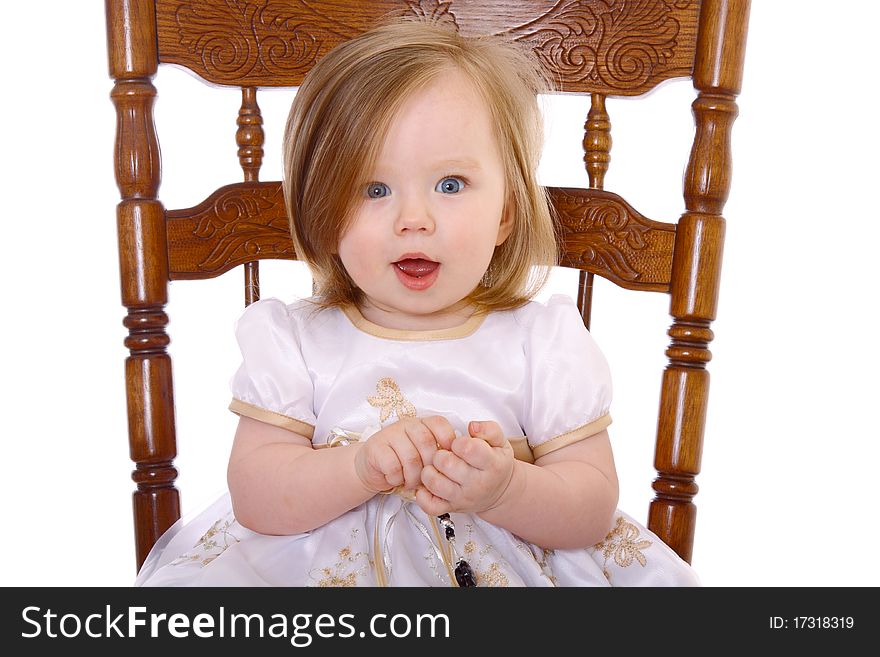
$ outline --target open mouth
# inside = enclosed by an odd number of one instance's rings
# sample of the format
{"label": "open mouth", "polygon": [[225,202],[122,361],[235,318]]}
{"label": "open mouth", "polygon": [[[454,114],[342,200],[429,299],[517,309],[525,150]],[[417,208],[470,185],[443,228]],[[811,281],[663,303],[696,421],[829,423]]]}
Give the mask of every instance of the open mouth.
{"label": "open mouth", "polygon": [[407,275],[418,278],[431,274],[438,268],[440,263],[420,258],[407,258],[394,263],[398,269]]}
{"label": "open mouth", "polygon": [[409,289],[418,290],[426,289],[431,286],[436,279],[441,263],[424,258],[418,257],[407,257],[393,263],[399,280]]}

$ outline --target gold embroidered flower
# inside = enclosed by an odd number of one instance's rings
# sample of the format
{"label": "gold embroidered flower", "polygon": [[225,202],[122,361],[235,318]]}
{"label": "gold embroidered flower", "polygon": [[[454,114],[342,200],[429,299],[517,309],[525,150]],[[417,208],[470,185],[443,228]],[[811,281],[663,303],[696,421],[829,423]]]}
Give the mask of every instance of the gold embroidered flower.
{"label": "gold embroidered flower", "polygon": [[175,560],[170,565],[176,565],[192,561],[201,561],[203,565],[207,565],[221,554],[231,545],[240,542],[238,538],[229,531],[232,523],[229,519],[221,518],[216,521],[206,532],[193,547],[191,551]]}
{"label": "gold embroidered flower", "polygon": [[509,587],[509,581],[507,576],[502,569],[498,562],[492,562],[487,570],[482,572],[476,572],[477,586],[494,587]]}
{"label": "gold embroidered flower", "polygon": [[313,571],[312,577],[318,587],[355,587],[359,577],[369,570],[371,564],[367,552],[355,551],[351,546],[357,539],[358,529],[352,529],[349,544],[339,549],[338,554],[339,560],[331,566],[322,567]]}
{"label": "gold embroidered flower", "polygon": [[541,558],[538,562],[544,575],[548,577],[554,586],[558,586],[558,582],[556,577],[553,573],[551,568],[548,562],[548,558],[555,554],[553,549],[542,548],[542,554]]}
{"label": "gold embroidered flower", "polygon": [[416,417],[416,410],[412,403],[406,400],[395,381],[389,377],[385,377],[378,381],[376,387],[377,395],[368,397],[367,401],[373,406],[381,409],[380,416],[380,423],[385,421],[395,413],[398,419],[405,417]]}
{"label": "gold embroidered flower", "polygon": [[326,576],[318,582],[317,587],[356,587],[357,577],[358,573],[353,572],[348,574],[343,577],[334,574],[330,572],[330,569],[326,568],[322,570]]}
{"label": "gold embroidered flower", "polygon": [[[637,526],[627,521],[623,517],[618,516],[615,527],[608,534],[604,540],[594,546],[598,550],[602,551],[606,564],[611,557],[619,567],[629,567],[635,559],[642,567],[646,566],[647,560],[642,551],[652,545],[652,541],[644,539],[639,541],[640,532]],[[605,576],[610,579],[610,574],[606,568],[604,572]]]}

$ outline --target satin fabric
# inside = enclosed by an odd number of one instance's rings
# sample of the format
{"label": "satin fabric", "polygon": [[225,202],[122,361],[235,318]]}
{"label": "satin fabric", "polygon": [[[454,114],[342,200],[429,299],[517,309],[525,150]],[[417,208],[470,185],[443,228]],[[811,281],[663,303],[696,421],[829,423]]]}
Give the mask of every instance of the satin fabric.
{"label": "satin fabric", "polygon": [[[380,568],[387,586],[453,586],[442,540],[432,530],[432,521],[413,503],[396,496],[379,496],[312,532],[290,536],[267,536],[245,529],[235,521],[228,495],[223,496],[203,511],[175,524],[155,545],[136,580],[136,586],[283,586],[374,587],[380,585]],[[472,515],[452,514],[456,529],[458,550],[475,571],[478,586],[700,586],[697,574],[662,541],[623,512],[618,512],[612,531],[604,542],[590,548],[548,551],[528,543]],[[380,532],[377,546],[374,528]]]}
{"label": "satin fabric", "polygon": [[[319,311],[307,300],[287,306],[275,298],[252,303],[237,323],[236,332],[244,361],[230,384],[235,399],[300,421],[314,428],[314,443],[325,442],[336,425],[354,431],[396,420],[396,409],[384,423],[368,398],[378,396],[377,383],[390,378],[421,415],[444,415],[463,434],[470,419],[495,419],[508,437],[526,436],[532,448],[608,415],[613,392],[607,362],[584,325],[572,301],[559,294],[544,304],[533,302],[518,310],[492,313],[464,330],[471,333],[460,337],[461,330],[389,332],[360,318],[361,328],[355,327],[347,314],[337,309]],[[396,340],[381,336],[393,332]]]}
{"label": "satin fabric", "polygon": [[[608,424],[612,389],[607,363],[569,298],[557,295],[544,304],[533,301],[518,310],[491,313],[455,328],[438,331],[390,331],[367,321],[353,309],[318,310],[308,299],[288,305],[274,298],[256,302],[245,310],[235,329],[244,360],[230,382],[236,412],[298,431],[320,446],[342,430],[366,436],[406,415],[443,415],[462,434],[471,420],[495,419],[508,437],[526,436],[532,450],[554,449],[602,430]],[[136,585],[285,586],[450,586],[451,556],[433,517],[426,516],[412,501],[393,495],[379,495],[318,529],[294,536],[264,536],[238,525],[227,494],[205,510],[178,521],[154,547],[137,578]],[[454,514],[457,551],[469,561],[482,586],[697,585],[696,574],[651,532],[620,511],[604,542],[579,550],[543,550],[470,514]]]}

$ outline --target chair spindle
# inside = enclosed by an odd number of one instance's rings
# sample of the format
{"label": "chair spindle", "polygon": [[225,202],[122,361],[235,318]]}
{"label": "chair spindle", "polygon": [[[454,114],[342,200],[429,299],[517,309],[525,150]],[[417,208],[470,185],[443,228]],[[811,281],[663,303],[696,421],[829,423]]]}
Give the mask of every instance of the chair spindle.
{"label": "chair spindle", "polygon": [[610,119],[605,106],[605,95],[594,92],[591,96],[591,105],[586,122],[584,126],[585,134],[583,142],[584,152],[584,161],[589,178],[590,188],[604,190],[604,179],[610,165],[610,152],[612,144]]}
{"label": "chair spindle", "polygon": [[[257,89],[253,87],[242,87],[242,103],[237,120],[238,129],[236,133],[236,142],[238,146],[238,158],[244,174],[244,182],[258,182],[264,152],[263,148],[264,140],[263,120],[257,100]],[[244,264],[245,306],[249,305],[260,298],[259,269],[259,261],[253,261]]]}
{"label": "chair spindle", "polygon": [[684,178],[685,211],[677,226],[670,290],[670,311],[673,321],[668,333],[672,341],[666,352],[669,362],[663,374],[655,462],[658,475],[652,485],[656,493],[649,510],[649,528],[687,560],[691,560],[696,514],[693,498],[698,489],[695,478],[699,474],[709,387],[709,373],[706,368],[711,356],[708,346],[714,336],[710,326],[716,315],[725,222],[721,213],[729,192],[731,165],[731,131],[737,112],[735,99],[740,90],[749,7],[749,0],[704,0],[701,7],[700,30],[693,81],[698,94],[693,104],[696,132]]}
{"label": "chair spindle", "polygon": [[137,466],[131,476],[137,487],[133,496],[137,566],[141,565],[152,545],[180,515],[179,492],[173,485],[178,474],[172,462],[176,455],[176,444],[171,360],[166,348],[170,341],[165,329],[169,319],[163,309],[167,303],[168,265],[164,207],[157,197],[161,178],[160,151],[153,118],[153,106],[157,91],[151,82],[158,69],[154,7],[153,3],[125,0],[106,4],[110,74],[114,81],[111,97],[117,113],[115,148],[115,175],[121,198],[117,208],[121,296],[128,313],[122,322],[129,332],[123,343],[130,351],[125,364],[130,456]]}
{"label": "chair spindle", "polygon": [[[612,141],[610,132],[611,128],[610,119],[605,108],[605,95],[597,93],[591,93],[591,105],[584,127],[585,133],[583,141],[584,155],[584,162],[588,174],[590,189],[604,189],[604,178],[609,166]],[[592,306],[594,276],[592,272],[581,270],[579,274],[579,282],[577,304],[586,328],[590,329]]]}

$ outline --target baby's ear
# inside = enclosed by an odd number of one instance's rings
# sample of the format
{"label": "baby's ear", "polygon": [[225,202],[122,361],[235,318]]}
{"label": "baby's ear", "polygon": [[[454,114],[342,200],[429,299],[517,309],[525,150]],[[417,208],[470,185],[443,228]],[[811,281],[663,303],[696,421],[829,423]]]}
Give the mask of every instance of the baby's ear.
{"label": "baby's ear", "polygon": [[496,242],[496,246],[500,245],[509,237],[513,230],[515,213],[515,207],[512,201],[510,199],[505,205],[499,226]]}

